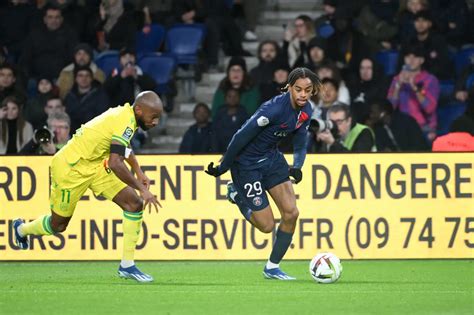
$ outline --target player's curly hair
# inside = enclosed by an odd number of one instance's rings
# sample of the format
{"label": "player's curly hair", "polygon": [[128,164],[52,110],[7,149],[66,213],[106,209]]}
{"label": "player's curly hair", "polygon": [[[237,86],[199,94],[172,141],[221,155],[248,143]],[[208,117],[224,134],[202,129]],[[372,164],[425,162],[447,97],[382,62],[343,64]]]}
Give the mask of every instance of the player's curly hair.
{"label": "player's curly hair", "polygon": [[288,89],[288,87],[289,87],[294,85],[298,79],[303,78],[309,78],[313,84],[313,95],[317,95],[320,92],[322,85],[321,81],[317,75],[312,71],[307,68],[303,67],[298,67],[291,71],[289,75],[288,76],[288,82],[284,89]]}

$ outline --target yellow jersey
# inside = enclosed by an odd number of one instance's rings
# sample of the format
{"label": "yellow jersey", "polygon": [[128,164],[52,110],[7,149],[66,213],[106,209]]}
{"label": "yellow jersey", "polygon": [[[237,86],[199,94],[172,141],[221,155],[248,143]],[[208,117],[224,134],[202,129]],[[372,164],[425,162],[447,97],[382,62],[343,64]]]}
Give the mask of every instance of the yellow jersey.
{"label": "yellow jersey", "polygon": [[55,154],[63,157],[71,167],[81,160],[85,162],[97,163],[101,163],[110,156],[110,146],[113,139],[129,148],[130,142],[137,128],[137,124],[134,113],[133,107],[128,103],[124,105],[108,109],[107,111],[84,124],[79,128],[65,146]]}

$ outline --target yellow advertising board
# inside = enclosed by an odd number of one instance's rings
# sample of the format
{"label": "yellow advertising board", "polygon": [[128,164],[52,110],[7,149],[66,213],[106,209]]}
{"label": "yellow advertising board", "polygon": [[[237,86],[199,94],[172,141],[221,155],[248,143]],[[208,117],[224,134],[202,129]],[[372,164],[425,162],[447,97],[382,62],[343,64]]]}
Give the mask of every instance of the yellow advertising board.
{"label": "yellow advertising board", "polygon": [[[299,218],[291,247],[284,259],[310,259],[318,252],[331,251],[343,259],[453,258],[474,258],[474,153],[428,153],[424,154],[366,154],[308,155],[303,170],[303,181],[294,187],[298,197]],[[225,199],[226,182],[231,178],[229,172],[216,179],[205,174],[203,170],[210,161],[218,162],[219,156],[159,155],[138,156],[139,161],[152,183],[151,191],[156,194],[163,207],[158,214],[145,212],[142,232],[137,249],[136,258],[148,260],[184,260],[267,259],[271,250],[274,234],[263,234],[246,222],[236,207]],[[19,217],[30,220],[49,212],[49,171],[50,157],[20,157],[0,157],[0,260],[114,260],[120,258],[122,242],[121,209],[113,203],[88,192],[79,203],[67,230],[63,234],[45,237],[31,237],[31,249],[23,251],[16,248],[11,231],[11,221]],[[272,202],[275,219],[279,219],[279,212]]]}

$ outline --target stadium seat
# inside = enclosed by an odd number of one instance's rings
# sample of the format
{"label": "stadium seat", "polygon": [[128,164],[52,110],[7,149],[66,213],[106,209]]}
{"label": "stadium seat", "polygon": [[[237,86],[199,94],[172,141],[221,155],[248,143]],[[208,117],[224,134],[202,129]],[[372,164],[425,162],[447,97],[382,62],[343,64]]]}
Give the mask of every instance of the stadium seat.
{"label": "stadium seat", "polygon": [[439,82],[440,86],[440,97],[451,97],[453,94],[455,85],[453,80],[442,80]]}
{"label": "stadium seat", "polygon": [[200,47],[205,31],[204,25],[200,24],[176,24],[170,28],[166,34],[166,48],[167,52],[175,56],[177,63],[181,65],[186,64],[197,64],[197,52]]}
{"label": "stadium seat", "polygon": [[469,75],[466,81],[466,90],[468,90],[469,92],[470,88],[474,85],[474,73]]}
{"label": "stadium seat", "polygon": [[328,23],[324,23],[321,25],[319,27],[316,31],[319,36],[326,39],[332,36],[335,32],[335,30],[331,23],[327,22]]}
{"label": "stadium seat", "polygon": [[385,51],[380,51],[376,54],[376,58],[377,62],[383,66],[385,75],[390,76],[395,75],[397,71],[398,60],[399,56],[399,52],[396,50],[383,50]]}
{"label": "stadium seat", "polygon": [[172,77],[172,75],[176,65],[176,59],[172,56],[163,56],[156,54],[145,54],[138,62],[138,64],[143,71],[145,73],[149,75],[156,81],[157,85],[156,92],[161,94],[169,92],[169,84],[168,84]]}
{"label": "stadium seat", "polygon": [[447,134],[451,125],[453,121],[464,113],[466,108],[466,103],[455,102],[445,106],[438,107],[437,110],[438,129],[437,134],[442,135]]}
{"label": "stadium seat", "polygon": [[106,76],[109,76],[113,70],[114,69],[119,67],[120,65],[119,53],[118,51],[110,50],[111,51],[106,51],[98,55],[94,60],[94,61],[99,68],[104,72]]}
{"label": "stadium seat", "polygon": [[455,64],[456,74],[459,75],[466,66],[472,63],[474,63],[474,47],[466,47],[468,48],[464,48],[459,51],[458,52],[455,57]]}
{"label": "stadium seat", "polygon": [[136,53],[141,54],[153,52],[157,52],[161,46],[165,37],[165,28],[158,24],[150,24],[150,30],[148,33],[144,33],[143,30],[137,31],[136,38]]}

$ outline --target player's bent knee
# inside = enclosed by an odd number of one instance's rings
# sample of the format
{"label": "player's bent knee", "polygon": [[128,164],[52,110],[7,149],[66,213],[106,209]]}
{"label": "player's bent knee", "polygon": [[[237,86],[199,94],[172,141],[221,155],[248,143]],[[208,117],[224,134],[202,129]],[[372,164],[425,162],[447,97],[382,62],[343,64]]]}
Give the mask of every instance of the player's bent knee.
{"label": "player's bent knee", "polygon": [[264,233],[272,233],[275,227],[275,225],[274,221],[270,221],[268,222],[264,222],[266,223],[262,224],[259,226],[258,227],[259,230]]}
{"label": "player's bent knee", "polygon": [[130,203],[129,211],[138,212],[143,210],[143,207],[144,203],[142,198],[137,196],[137,197],[133,199]]}
{"label": "player's bent knee", "polygon": [[299,216],[299,211],[296,207],[288,211],[283,212],[282,219],[283,221],[288,222],[296,222]]}

